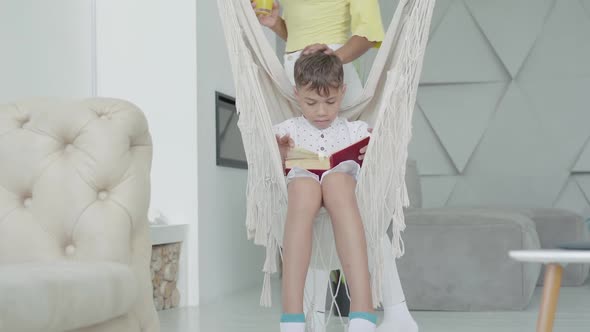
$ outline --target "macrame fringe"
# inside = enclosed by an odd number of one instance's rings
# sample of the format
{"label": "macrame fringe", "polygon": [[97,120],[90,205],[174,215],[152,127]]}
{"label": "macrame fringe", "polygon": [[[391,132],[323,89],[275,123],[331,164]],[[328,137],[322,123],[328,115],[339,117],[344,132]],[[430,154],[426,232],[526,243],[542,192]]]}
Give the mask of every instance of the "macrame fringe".
{"label": "macrame fringe", "polygon": [[262,288],[260,300],[260,305],[264,307],[270,307],[272,306],[271,289],[271,274],[269,273],[265,273],[264,276],[263,286]]}
{"label": "macrame fringe", "polygon": [[[392,232],[392,253],[394,257],[402,257],[404,249],[401,233],[405,228],[403,208],[410,205],[405,180],[407,148],[411,135],[411,121],[419,79],[419,75],[434,2],[416,0],[412,3],[404,24],[397,46],[400,51],[398,62],[387,74],[384,90],[385,91],[373,133],[374,138],[370,143],[357,189],[357,196],[364,223],[367,240],[374,244],[370,259],[373,302],[376,307],[382,300],[382,281],[383,251],[380,239],[391,222]],[[388,186],[371,186],[379,181],[386,182]],[[384,209],[374,209],[373,206],[382,206]],[[368,163],[373,167],[365,167]],[[396,171],[391,172],[390,166]],[[393,193],[393,197],[389,193]]]}
{"label": "macrame fringe", "polygon": [[[366,235],[371,269],[371,285],[374,304],[377,306],[382,299],[381,287],[384,255],[381,240],[390,224],[393,232],[392,243],[392,253],[396,258],[404,254],[404,247],[400,234],[405,228],[403,209],[409,205],[408,194],[404,179],[406,170],[407,148],[411,135],[411,123],[424,52],[430,28],[434,0],[401,0],[375,61],[381,69],[371,71],[367,84],[373,91],[364,90],[358,105],[348,107],[345,114],[349,117],[357,117],[364,111],[376,111],[378,115],[358,183],[356,193]],[[292,109],[292,89],[272,51],[266,42],[260,26],[247,0],[217,0],[235,81],[237,109],[240,115],[238,121],[248,162],[246,234],[255,244],[265,246],[267,250],[263,270],[265,274],[260,302],[264,306],[271,306],[271,274],[277,271],[276,260],[282,238],[282,224],[285,220],[287,203],[287,190],[282,171],[280,156],[272,128],[272,122],[290,113],[282,109]],[[330,260],[318,259],[328,265],[326,269],[338,268]],[[391,53],[384,54],[389,47]],[[321,251],[321,245],[314,248]],[[271,119],[271,113],[277,117]]]}

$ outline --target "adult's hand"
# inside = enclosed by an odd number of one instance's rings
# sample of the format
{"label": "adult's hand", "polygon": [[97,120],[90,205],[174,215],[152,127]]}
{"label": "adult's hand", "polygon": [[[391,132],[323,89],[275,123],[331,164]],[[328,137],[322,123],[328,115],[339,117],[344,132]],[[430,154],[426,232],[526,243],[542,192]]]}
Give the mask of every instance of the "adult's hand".
{"label": "adult's hand", "polygon": [[[276,26],[278,22],[280,17],[279,14],[279,5],[275,2],[273,2],[272,10],[270,15],[260,14],[262,13],[257,13],[257,17],[259,21],[262,25],[272,29]],[[251,0],[251,4],[253,8],[255,10],[256,4],[255,0]]]}
{"label": "adult's hand", "polygon": [[318,52],[322,52],[326,54],[334,54],[334,51],[325,44],[321,44],[317,43],[318,44],[312,44],[305,47],[302,51],[302,55],[306,55],[311,54]]}
{"label": "adult's hand", "polygon": [[[258,14],[257,13],[257,17],[261,25],[265,26],[269,28],[274,32],[281,38],[286,41],[288,36],[288,32],[284,20],[280,17],[279,13],[280,7],[276,1],[273,3],[272,10],[270,15]],[[256,0],[250,0],[252,6],[254,10],[256,6]]]}

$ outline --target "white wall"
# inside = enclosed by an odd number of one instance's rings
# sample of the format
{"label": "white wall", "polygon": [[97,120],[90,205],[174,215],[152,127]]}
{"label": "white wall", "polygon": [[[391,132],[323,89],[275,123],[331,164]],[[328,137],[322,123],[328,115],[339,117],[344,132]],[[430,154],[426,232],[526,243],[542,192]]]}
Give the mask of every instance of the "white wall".
{"label": "white wall", "polygon": [[[152,207],[163,211],[173,223],[187,223],[191,225],[188,244],[183,247],[182,267],[186,267],[180,277],[179,284],[183,304],[198,304],[200,284],[204,303],[225,294],[262,281],[263,251],[247,240],[244,223],[246,171],[215,166],[214,90],[234,95],[231,73],[215,1],[166,1],[56,0],[50,4],[42,1],[4,1],[0,3],[0,34],[2,42],[0,57],[0,99],[10,101],[25,96],[50,95],[83,97],[91,95],[95,83],[98,95],[123,98],[134,102],[144,111],[149,121],[154,144],[154,157],[152,175]],[[93,37],[92,21],[93,4],[96,4],[96,44],[92,45]],[[92,58],[96,58],[96,77],[92,76]],[[197,19],[199,43],[199,60],[197,73]]]}
{"label": "white wall", "polygon": [[160,1],[58,0],[51,1],[19,0],[20,1],[0,1],[0,101],[8,102],[32,96],[87,97],[96,91],[102,96],[123,98],[137,104],[145,113],[149,121],[154,147],[151,206],[164,212],[172,222],[191,224],[190,233],[183,249],[179,287],[183,304],[198,304],[197,154],[196,137],[196,4],[190,0],[171,2]]}
{"label": "white wall", "polygon": [[262,276],[261,269],[264,262],[264,250],[246,239],[245,220],[245,190],[247,171],[216,166],[215,125],[215,90],[235,97],[233,81],[223,33],[218,13],[216,0],[197,1],[197,18],[198,62],[197,69],[199,86],[198,91],[198,137],[199,159],[199,250],[201,303],[208,303],[219,299],[224,295],[251,285],[262,285]]}
{"label": "white wall", "polygon": [[12,101],[32,96],[59,96],[63,97],[76,96],[88,96],[91,92],[91,37],[91,28],[89,24],[91,15],[91,0],[60,0],[48,1],[20,0],[18,1],[0,1],[0,101]]}
{"label": "white wall", "polygon": [[148,119],[154,147],[152,174],[152,193],[151,208],[160,210],[174,223],[185,223],[190,225],[188,238],[183,247],[182,263],[179,284],[182,304],[197,305],[199,296],[198,281],[198,217],[197,166],[196,41],[196,12],[195,1],[189,0],[176,1],[136,0],[119,1],[113,0],[98,0],[97,5],[97,51],[98,95],[122,98],[137,104],[145,113]]}

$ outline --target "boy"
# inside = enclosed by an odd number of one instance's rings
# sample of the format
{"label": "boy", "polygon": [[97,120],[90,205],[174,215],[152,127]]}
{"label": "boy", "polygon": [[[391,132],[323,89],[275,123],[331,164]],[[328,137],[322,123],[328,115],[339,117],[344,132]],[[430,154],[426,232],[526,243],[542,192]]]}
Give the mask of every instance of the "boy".
{"label": "boy", "polygon": [[[376,325],[376,318],[372,306],[365,235],[355,195],[356,179],[361,167],[355,161],[345,161],[325,173],[320,177],[304,169],[294,167],[287,175],[288,191],[288,206],[283,245],[283,272],[282,291],[283,314],[281,318],[281,332],[305,332],[305,319],[303,313],[303,295],[305,280],[311,256],[313,223],[320,208],[324,206],[330,215],[339,258],[346,276],[351,298],[349,321],[349,332],[374,332]],[[337,116],[347,87],[344,83],[342,61],[335,55],[318,52],[300,57],[295,64],[294,73],[296,99],[304,115],[282,122],[274,127],[283,163],[290,148],[295,146],[326,155],[341,149],[369,135],[368,125],[361,121],[350,122]]]}

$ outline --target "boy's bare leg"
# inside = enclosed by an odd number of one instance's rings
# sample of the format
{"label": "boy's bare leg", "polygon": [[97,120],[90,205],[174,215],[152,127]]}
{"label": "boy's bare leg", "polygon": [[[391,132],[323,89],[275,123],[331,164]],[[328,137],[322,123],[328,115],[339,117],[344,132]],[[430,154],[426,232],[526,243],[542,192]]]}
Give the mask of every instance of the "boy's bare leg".
{"label": "boy's bare leg", "polygon": [[351,297],[350,312],[358,312],[373,313],[368,264],[366,240],[361,218],[357,203],[355,192],[356,181],[350,174],[334,172],[325,176],[322,181],[322,193],[324,205],[329,212],[332,222],[338,255],[345,274]]}
{"label": "boy's bare leg", "polygon": [[282,304],[284,313],[291,314],[303,313],[303,298],[304,286],[311,255],[313,222],[322,204],[322,193],[320,185],[315,179],[309,178],[296,178],[289,183],[288,188],[288,203],[287,218],[284,233],[283,250]]}

